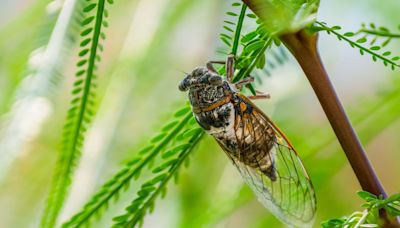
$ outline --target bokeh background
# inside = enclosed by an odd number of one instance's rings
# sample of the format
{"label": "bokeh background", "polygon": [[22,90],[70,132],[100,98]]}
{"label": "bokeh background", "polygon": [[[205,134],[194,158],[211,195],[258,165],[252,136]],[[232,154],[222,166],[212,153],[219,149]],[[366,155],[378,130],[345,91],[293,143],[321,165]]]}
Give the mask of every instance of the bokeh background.
{"label": "bokeh background", "polygon": [[[177,84],[187,72],[211,59],[225,58],[216,52],[222,45],[218,38],[226,12],[231,9],[229,1],[201,0],[118,0],[110,9],[110,19],[103,59],[99,67],[98,112],[88,133],[81,162],[77,170],[69,199],[64,208],[61,220],[67,219],[82,206],[100,185],[117,171],[125,161],[135,154],[169,117],[171,113],[187,98],[177,90]],[[69,102],[78,49],[77,45],[79,30],[72,25],[74,0],[1,0],[0,6],[0,227],[38,227],[55,162],[60,149],[61,133]],[[322,220],[343,216],[359,209],[360,202],[355,194],[360,188],[330,127],[315,96],[301,70],[286,50],[284,61],[278,64],[272,56],[268,71],[270,75],[262,78],[263,82],[258,88],[271,94],[272,100],[256,102],[285,132],[298,150],[313,180],[317,194],[318,207],[316,228]],[[320,37],[319,46],[323,61],[376,170],[389,195],[400,191],[400,120],[400,75],[379,63],[374,63],[369,56],[362,56],[347,44],[323,33]],[[208,136],[191,157],[189,167],[182,170],[178,184],[170,184],[167,197],[157,201],[154,213],[146,218],[144,227],[281,227],[280,223],[260,205],[213,140]],[[326,1],[322,0],[318,19],[332,25],[341,25],[345,31],[356,31],[362,23],[374,22],[396,30],[398,25],[400,4],[399,0],[344,0]],[[135,185],[92,227],[109,227],[113,216],[118,215],[131,200],[139,186]],[[394,41],[389,48],[398,55],[400,41]]]}

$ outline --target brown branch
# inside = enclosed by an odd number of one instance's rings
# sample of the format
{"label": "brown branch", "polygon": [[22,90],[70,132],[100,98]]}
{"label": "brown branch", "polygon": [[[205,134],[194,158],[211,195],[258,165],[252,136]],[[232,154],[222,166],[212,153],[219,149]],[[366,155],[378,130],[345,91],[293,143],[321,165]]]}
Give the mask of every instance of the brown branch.
{"label": "brown branch", "polygon": [[[303,30],[297,32],[281,35],[280,38],[285,45],[292,53],[302,68],[316,95],[335,133],[358,180],[363,190],[367,191],[379,196],[387,197],[385,192],[367,157],[365,152],[356,134],[353,129],[349,120],[338,97],[319,56],[317,48],[317,34],[310,34]],[[263,13],[266,6],[265,1],[249,0],[242,0],[253,12],[262,19],[266,19]],[[386,212],[382,210],[380,215],[385,221],[385,227],[392,227],[399,223],[391,223],[388,218]]]}
{"label": "brown branch", "polygon": [[303,30],[294,34],[286,34],[281,36],[281,39],[285,45],[290,50],[301,66],[313,89],[345,153],[363,189],[377,195],[382,195],[387,197],[370,163],[362,146],[349,121],[341,103],[332,85],[319,57],[316,46],[317,40],[317,34],[309,35]]}

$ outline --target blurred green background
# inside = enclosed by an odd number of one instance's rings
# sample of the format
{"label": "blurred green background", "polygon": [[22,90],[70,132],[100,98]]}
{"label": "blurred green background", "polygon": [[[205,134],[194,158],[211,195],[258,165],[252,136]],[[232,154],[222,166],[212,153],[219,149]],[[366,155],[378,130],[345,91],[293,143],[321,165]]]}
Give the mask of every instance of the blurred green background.
{"label": "blurred green background", "polygon": [[[218,37],[226,11],[230,9],[230,1],[201,0],[118,0],[110,9],[110,17],[103,59],[98,70],[98,112],[87,134],[82,160],[76,172],[70,196],[60,219],[65,220],[80,209],[97,188],[115,172],[155,133],[172,111],[186,100],[186,94],[177,91],[177,85],[187,72],[211,59],[222,59],[224,55],[215,53],[222,45]],[[60,145],[62,128],[68,107],[78,48],[79,29],[75,25],[74,0],[1,0],[0,6],[0,227],[37,227],[40,219]],[[323,220],[348,214],[359,209],[360,201],[355,194],[360,188],[304,75],[287,50],[287,60],[268,69],[271,75],[263,78],[263,82],[257,89],[271,93],[272,100],[256,102],[274,120],[293,142],[302,157],[316,188],[318,206],[316,226]],[[348,45],[325,33],[320,35],[320,50],[324,63],[375,168],[389,195],[400,191],[400,143],[399,139],[400,121],[400,81],[398,71],[392,71],[381,64],[373,63],[369,56],[362,56]],[[280,223],[260,205],[212,138],[206,137],[190,159],[190,166],[182,171],[177,185],[170,184],[166,199],[157,201],[154,213],[146,218],[144,227],[281,227]],[[321,1],[318,19],[332,25],[340,25],[347,31],[356,31],[363,22],[372,22],[395,29],[398,24],[400,4],[398,0],[375,1],[371,0],[337,1]],[[139,185],[135,184],[93,227],[110,227],[110,218],[120,213],[132,198]],[[398,50],[400,42],[393,42],[390,50]]]}

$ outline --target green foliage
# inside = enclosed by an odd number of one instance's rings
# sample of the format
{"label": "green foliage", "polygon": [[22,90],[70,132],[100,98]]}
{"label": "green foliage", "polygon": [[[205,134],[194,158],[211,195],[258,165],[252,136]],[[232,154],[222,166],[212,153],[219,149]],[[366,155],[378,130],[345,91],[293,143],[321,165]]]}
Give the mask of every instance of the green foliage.
{"label": "green foliage", "polygon": [[291,32],[295,32],[307,26],[315,21],[316,17],[316,13],[318,9],[319,5],[319,0],[283,0],[279,1],[269,0],[255,0],[253,4],[257,5],[260,9],[264,10],[259,14],[263,20],[265,24],[265,28],[272,34],[276,35]]}
{"label": "green foliage", "polygon": [[[94,113],[94,105],[95,95],[94,90],[96,77],[94,73],[100,58],[99,52],[103,50],[99,40],[106,39],[102,29],[106,24],[107,11],[105,8],[106,0],[98,0],[98,2],[91,1],[87,1],[87,5],[83,9],[84,18],[81,23],[82,31],[80,34],[82,40],[80,44],[81,50],[79,54],[80,59],[77,63],[78,70],[76,74],[76,78],[73,84],[72,95],[73,97],[67,115],[67,119],[64,128],[61,152],[56,166],[52,183],[46,206],[41,223],[42,227],[54,227],[56,221],[67,195],[74,169],[79,159],[84,140],[85,133]],[[111,4],[111,0],[106,1]]]}
{"label": "green foliage", "polygon": [[[67,9],[67,1],[38,0],[27,4],[13,11],[11,21],[3,15],[6,24],[0,30],[1,55],[0,80],[0,112],[5,113],[11,108],[22,107],[18,113],[4,116],[4,123],[14,122],[25,134],[16,134],[15,128],[1,132],[10,140],[20,142],[19,135],[23,136],[23,143],[15,143],[19,149],[14,163],[2,184],[0,200],[3,204],[13,203],[3,209],[2,224],[8,227],[25,227],[36,221],[38,211],[30,209],[41,207],[46,186],[50,178],[48,165],[54,157],[54,148],[59,134],[53,134],[59,128],[60,114],[64,106],[65,96],[59,86],[60,75],[71,70],[68,53],[76,50],[69,44],[61,44],[59,52],[51,43],[49,34],[62,35],[76,42],[74,35],[80,34],[84,38],[80,44],[87,45],[76,52],[81,61],[74,87],[75,93],[71,106],[76,109],[72,113],[69,136],[64,135],[63,144],[73,146],[74,136],[79,134],[75,149],[63,149],[63,157],[57,163],[61,180],[54,180],[51,192],[57,192],[50,201],[53,206],[49,210],[59,214],[71,181],[81,181],[82,176],[70,177],[78,160],[84,137],[92,118],[89,112],[94,112],[95,71],[98,60],[94,61],[89,91],[85,90],[89,75],[88,71],[95,29],[97,6],[92,5],[88,16],[82,9],[75,12],[81,17],[78,25],[64,33],[53,28],[60,10]],[[91,226],[95,217],[105,220],[113,211],[112,202],[127,205],[125,213],[114,220],[116,225],[139,225],[166,191],[171,179],[179,175],[179,199],[167,202],[175,205],[181,203],[181,213],[171,219],[182,219],[180,227],[214,226],[237,216],[238,210],[242,226],[251,227],[275,226],[273,218],[267,214],[261,206],[254,204],[255,198],[246,186],[239,187],[240,181],[225,178],[235,174],[222,171],[228,161],[211,141],[197,156],[190,173],[180,173],[182,165],[193,152],[193,147],[205,138],[195,134],[203,135],[191,116],[189,108],[185,106],[176,116],[172,116],[153,138],[146,139],[146,147],[139,151],[130,150],[134,157],[117,172],[75,216],[65,223],[64,227],[80,227]],[[137,52],[132,43],[136,43],[136,30],[142,32],[133,22],[129,32],[117,31],[132,21],[131,9],[127,11],[124,3],[114,10],[120,13],[116,20],[124,23],[112,27],[116,34],[111,43],[109,62],[104,65],[106,90],[104,97],[111,95],[112,99],[103,99],[101,104],[105,111],[96,115],[96,122],[88,142],[88,157],[94,158],[96,166],[91,161],[80,166],[90,180],[78,188],[86,188],[79,197],[72,196],[75,203],[92,188],[95,181],[104,178],[121,156],[127,156],[119,150],[136,142],[136,138],[131,141],[132,134],[142,131],[155,115],[146,115],[142,107],[155,109],[150,102],[175,89],[163,84],[163,80],[171,82],[169,75],[172,68],[179,69],[190,61],[181,61],[190,51],[182,43],[176,44],[176,40],[193,38],[193,31],[186,31],[187,22],[196,17],[203,8],[211,16],[216,16],[214,7],[220,6],[221,2],[215,1],[166,0],[154,7],[144,1],[140,4],[127,1],[138,13],[143,12],[143,6],[150,6],[148,17],[152,23],[151,32],[137,37],[146,37],[144,44]],[[278,22],[275,27],[263,26],[246,6],[236,0],[227,14],[221,39],[228,49],[224,54],[236,54],[238,64],[235,73],[235,81],[251,75],[261,84],[269,70],[286,61],[286,50],[274,37],[282,32],[294,31],[302,28],[315,19],[316,1],[286,0],[279,1],[262,0],[271,5],[268,17],[270,23]],[[321,123],[311,123],[304,129],[304,122],[297,124],[292,115],[284,113],[292,102],[291,98],[278,103],[274,121],[280,123],[293,141],[306,163],[315,165],[314,172],[310,173],[316,188],[322,197],[325,185],[336,181],[331,178],[345,163],[344,157],[338,156],[339,148],[330,129]],[[397,80],[389,83],[396,88],[392,91],[379,91],[373,99],[370,95],[350,109],[350,117],[364,145],[370,142],[379,135],[391,137],[384,133],[385,128],[392,131],[398,119],[400,95]],[[398,64],[388,50],[395,53],[391,46],[400,35],[398,31],[373,24],[366,24],[350,34],[326,26],[357,44]],[[43,97],[48,107],[44,129],[30,129],[25,125],[39,114],[44,114],[24,102],[14,102],[11,94],[16,94],[18,99]],[[335,196],[335,202],[329,205],[319,204],[319,218],[349,206],[337,200],[342,196]],[[215,21],[211,18],[193,23],[208,35],[212,34]],[[137,194],[131,202],[118,199],[126,191]],[[47,48],[57,57],[48,62],[42,55]],[[37,25],[46,11],[46,26],[38,30]],[[178,133],[172,132],[186,117],[190,118]],[[13,151],[2,148],[4,159],[0,159],[2,164]],[[352,219],[359,222],[367,213],[358,212]],[[390,143],[379,146],[388,151],[395,146]],[[34,83],[30,79],[39,75],[43,76],[39,83]],[[80,125],[77,120],[83,108],[83,119]],[[296,118],[306,118],[304,113],[296,113]],[[35,43],[33,38],[38,32],[41,38]],[[86,5],[87,1],[77,0],[77,4]],[[102,30],[109,24],[102,21]],[[338,219],[337,224],[345,223],[344,219]],[[86,93],[86,105],[81,105]],[[162,100],[168,102],[169,97],[165,96]],[[103,47],[98,44],[98,54]],[[35,136],[27,135],[34,130]],[[393,209],[397,214],[398,204]],[[165,139],[166,145],[159,147]],[[211,149],[218,154],[208,153]],[[361,49],[362,53],[372,54]]]}
{"label": "green foliage", "polygon": [[[204,133],[202,129],[193,126],[190,128],[193,128],[183,132],[176,137],[176,145],[165,151],[162,155],[163,163],[155,168],[152,171],[155,176],[144,183],[141,188],[137,193],[137,196],[126,209],[126,212],[122,215],[118,216],[113,219],[115,223],[113,227],[134,227],[139,224],[143,224],[143,219],[147,212],[151,213],[153,211],[156,198],[161,194],[161,198],[166,195],[167,187],[168,182],[175,176],[177,178],[180,167],[187,161],[188,156],[200,140]],[[194,120],[192,124],[197,124]]]}
{"label": "green foliage", "polygon": [[349,216],[337,219],[333,219],[325,221],[320,225],[327,228],[338,227],[347,227],[351,228],[356,227],[379,227],[379,210],[383,209],[391,216],[400,216],[400,193],[391,196],[386,199],[382,197],[378,197],[368,192],[364,191],[357,192],[357,195],[366,202],[361,205],[366,209],[362,212],[357,211],[353,213]]}
{"label": "green foliage", "polygon": [[141,174],[143,169],[154,161],[159,154],[163,154],[164,157],[168,155],[173,155],[179,152],[180,147],[170,150],[166,146],[179,143],[180,137],[187,138],[187,131],[193,128],[193,123],[189,126],[192,128],[188,128],[188,123],[193,122],[193,118],[190,107],[186,106],[176,112],[171,119],[171,121],[164,125],[159,133],[151,139],[147,146],[136,153],[136,156],[132,159],[118,172],[108,181],[107,181],[85,206],[81,210],[62,226],[67,227],[78,227],[85,224],[89,224],[90,220],[96,215],[98,215],[106,209],[112,199],[117,200],[121,192],[128,189],[132,179],[137,179]]}
{"label": "green foliage", "polygon": [[[390,31],[391,30],[383,26],[381,26],[377,27],[374,23],[371,23],[367,25],[363,23],[361,29],[356,33],[359,34],[364,34],[364,37],[371,36],[372,36],[372,40],[370,42],[371,45],[373,45],[377,42],[378,38],[382,38],[384,39],[382,42],[381,46],[384,47],[388,45],[392,40],[392,39],[396,39],[400,38],[400,33],[394,33]],[[398,30],[400,30],[400,26],[399,25]]]}
{"label": "green foliage", "polygon": [[[159,194],[166,191],[166,187],[171,177],[178,174],[179,168],[204,134],[192,117],[190,107],[185,107],[176,112],[174,116],[150,142],[149,145],[137,153],[137,157],[133,158],[126,166],[103,185],[100,189],[84,207],[84,208],[63,225],[65,227],[77,227],[89,223],[93,216],[102,212],[106,209],[109,204],[111,199],[117,199],[121,191],[129,188],[129,184],[133,178],[139,178],[144,167],[153,166],[156,157],[161,154],[164,162],[153,169],[154,177],[146,181],[137,192],[138,196],[126,209],[126,213],[114,218],[115,226],[133,226],[142,222],[145,215],[149,211],[154,207],[155,200]],[[255,61],[257,64],[261,52],[265,52],[266,48],[272,43],[272,39],[268,39],[265,30],[260,29],[261,25],[257,30],[257,35],[249,39],[239,42],[241,28],[245,18],[246,7],[234,2],[233,7],[241,6],[241,14],[238,15],[232,12],[228,12],[229,16],[237,17],[237,23],[231,22],[226,24],[235,25],[235,28],[231,29],[227,26],[223,26],[225,30],[234,32],[232,45],[227,43],[230,47],[232,52],[237,51],[240,43],[244,46],[239,58],[245,58],[250,60],[248,65],[242,67],[238,74],[240,78],[243,73],[248,72],[255,68]],[[250,43],[261,42],[266,43],[259,47],[251,47]],[[250,13],[247,18],[255,18]],[[250,48],[246,47],[250,44]]]}
{"label": "green foliage", "polygon": [[[264,69],[266,65],[266,50],[271,47],[273,43],[273,39],[267,31],[264,24],[253,14],[246,14],[246,4],[235,2],[231,5],[234,7],[241,7],[240,14],[230,11],[226,13],[228,16],[236,18],[236,23],[230,20],[225,20],[223,28],[225,31],[220,34],[220,38],[224,44],[225,44],[231,49],[231,53],[237,57],[236,62],[235,69],[238,70],[233,79],[234,83],[246,77],[250,76],[250,74],[255,68]],[[242,36],[241,35],[245,17],[253,21],[257,28]],[[249,85],[250,93],[255,94],[255,91],[253,85]],[[279,40],[275,39],[275,43],[278,47],[280,44]],[[240,47],[241,50],[240,55],[236,56]],[[219,73],[224,73],[224,69]],[[279,58],[279,55],[274,57]]]}
{"label": "green foliage", "polygon": [[[223,28],[225,31],[225,33],[221,33],[220,36],[221,41],[227,45],[231,50],[231,53],[235,56],[236,56],[238,49],[238,43],[240,38],[240,34],[242,29],[243,23],[244,20],[247,7],[246,5],[238,2],[234,2],[231,6],[236,7],[241,6],[240,15],[237,14],[232,11],[228,11],[226,14],[231,17],[238,17],[237,22],[237,23],[233,22],[230,20],[226,20],[225,19]],[[236,28],[232,28],[232,26],[236,26]]]}
{"label": "green foliage", "polygon": [[[99,215],[106,210],[112,199],[118,200],[119,195],[128,189],[132,180],[140,177],[145,169],[153,167],[158,156],[162,161],[153,168],[151,178],[147,179],[137,192],[137,196],[127,207],[125,213],[114,218],[114,227],[133,227],[142,223],[146,214],[154,210],[155,200],[160,196],[165,196],[168,184],[172,177],[177,177],[181,166],[201,139],[204,133],[196,124],[193,118],[189,107],[184,107],[175,114],[156,136],[151,139],[146,147],[136,153],[136,157],[131,160],[105,184],[101,188],[84,207],[84,208],[63,225],[63,227],[78,227],[89,224],[95,215]],[[50,197],[46,214],[52,215],[54,220],[49,223],[53,225],[66,195],[72,172],[84,139],[84,134],[93,114],[93,86],[95,63],[101,59],[96,52],[103,49],[98,40],[106,36],[101,31],[102,26],[107,27],[108,23],[102,20],[104,1],[99,1],[99,4],[93,3],[87,5],[84,9],[85,14],[92,12],[97,8],[97,14],[85,17],[82,21],[82,26],[86,27],[81,33],[82,41],[80,45],[82,49],[79,53],[80,60],[76,65],[82,69],[77,72],[77,79],[74,84],[72,106],[68,114],[63,148],[64,156],[60,158],[57,175],[63,178],[54,178],[52,194]],[[225,32],[219,36],[237,58],[235,81],[248,77],[256,68],[264,69],[266,65],[266,51],[274,45],[279,46],[281,42],[272,35],[282,31],[271,31],[269,26],[258,20],[254,14],[246,14],[247,7],[243,3],[236,2],[231,5],[240,8],[240,14],[230,11],[226,14],[230,17],[236,18],[237,22],[226,20],[224,27]],[[319,1],[314,1],[300,4],[301,0],[292,2],[295,15],[297,20],[286,27],[279,25],[286,31],[297,30],[314,20],[314,14]],[[255,21],[257,28],[241,36],[243,24],[246,17]],[[324,29],[322,22],[318,30],[325,30],[329,33],[334,33],[339,37],[339,33],[335,33],[338,27]],[[250,85],[249,90],[254,94],[256,90]],[[370,47],[371,52],[379,50],[375,47]],[[87,26],[94,23],[94,26]]]}
{"label": "green foliage", "polygon": [[[369,29],[364,25],[362,29],[355,33],[353,32],[340,33],[341,27],[337,26],[330,27],[325,24],[327,23],[320,22],[316,22],[315,27],[314,25],[313,30],[318,31],[322,30],[327,32],[327,34],[332,34],[336,36],[339,40],[342,40],[350,44],[351,47],[359,49],[361,55],[367,54],[371,55],[373,61],[381,60],[385,66],[390,66],[393,71],[396,68],[400,67],[399,63],[400,57],[397,55],[393,56],[392,52],[388,51],[384,51],[384,49],[390,41],[394,38],[400,38],[397,34],[393,34],[387,29],[383,27],[377,28],[372,23]],[[377,44],[377,37],[387,37],[381,44]],[[373,35],[372,39],[369,38]]]}
{"label": "green foliage", "polygon": [[[249,76],[255,69],[265,69],[267,61],[266,58],[266,50],[274,45],[280,46],[280,42],[277,38],[272,38],[269,32],[265,28],[265,24],[253,14],[246,14],[246,5],[235,1],[232,5],[234,7],[241,7],[239,14],[229,10],[226,14],[236,19],[237,23],[231,20],[225,20],[223,28],[225,31],[220,34],[221,41],[231,49],[231,53],[237,57],[235,67],[238,71],[233,80],[235,82],[239,81],[239,80]],[[246,17],[251,24],[256,26],[255,30],[248,31],[245,35],[241,35],[243,25]],[[278,64],[283,64],[284,60],[286,59],[281,49],[279,53],[273,52],[272,56]],[[239,49],[241,51],[239,55],[236,54]],[[274,68],[273,64],[267,67]]]}

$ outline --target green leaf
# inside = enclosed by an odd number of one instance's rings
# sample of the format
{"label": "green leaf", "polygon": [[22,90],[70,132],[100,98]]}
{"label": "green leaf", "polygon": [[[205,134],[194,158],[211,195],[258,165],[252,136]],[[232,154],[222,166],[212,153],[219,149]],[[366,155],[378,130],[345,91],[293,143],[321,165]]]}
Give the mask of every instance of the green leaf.
{"label": "green leaf", "polygon": [[256,41],[252,43],[251,43],[244,48],[244,51],[249,53],[260,49],[264,46],[265,42],[264,40],[259,40],[257,41]]}
{"label": "green leaf", "polygon": [[97,5],[96,3],[93,3],[87,6],[82,10],[86,13],[87,13],[94,9]]}
{"label": "green leaf", "polygon": [[374,46],[370,48],[371,50],[376,51],[381,49],[381,47],[379,46]]}
{"label": "green leaf", "polygon": [[84,26],[85,26],[92,22],[95,18],[94,16],[91,16],[87,18],[82,21],[81,25]]}
{"label": "green leaf", "polygon": [[241,40],[242,43],[246,43],[252,40],[258,35],[256,31],[253,31],[243,36]]}
{"label": "green leaf", "polygon": [[333,228],[338,227],[336,228],[342,227],[342,226],[345,222],[345,220],[343,219],[330,219],[332,220],[325,221],[321,223],[322,227],[327,228]]}
{"label": "green leaf", "polygon": [[164,153],[163,152],[162,158],[167,158],[171,157],[171,156],[176,154],[189,147],[191,145],[187,143],[185,144],[183,144],[176,146],[173,148],[169,150]]}
{"label": "green leaf", "polygon": [[167,131],[171,130],[171,128],[172,128],[178,124],[179,122],[180,121],[176,120],[174,121],[173,121],[164,126],[164,127],[160,130],[164,132]]}
{"label": "green leaf", "polygon": [[82,31],[80,35],[82,36],[86,36],[87,35],[93,31],[93,28],[91,27],[89,28],[88,28],[83,31]]}
{"label": "green leaf", "polygon": [[360,43],[364,43],[368,40],[364,37],[360,38],[355,42]]}
{"label": "green leaf", "polygon": [[265,65],[266,61],[266,59],[265,54],[262,54],[260,58],[258,60],[256,64],[256,67],[259,69],[263,69]]}
{"label": "green leaf", "polygon": [[186,114],[190,111],[191,108],[188,106],[187,106],[183,108],[178,111],[174,114],[174,117],[180,117]]}
{"label": "green leaf", "polygon": [[376,196],[371,193],[364,191],[361,191],[357,192],[357,195],[361,198],[367,201],[370,201],[372,199],[377,199],[377,196]]}
{"label": "green leaf", "polygon": [[384,207],[387,212],[392,216],[400,216],[400,209],[394,207],[390,205],[388,205]]}
{"label": "green leaf", "polygon": [[81,47],[83,47],[90,43],[91,42],[91,38],[86,38],[88,39],[84,39],[80,44]]}
{"label": "green leaf", "polygon": [[391,54],[391,52],[389,51],[384,52],[382,55],[385,56],[390,56]]}
{"label": "green leaf", "polygon": [[352,32],[347,32],[343,34],[345,35],[343,36],[352,37],[356,34]]}
{"label": "green leaf", "polygon": [[247,14],[246,16],[250,18],[254,18],[253,19],[258,17],[254,14]]}
{"label": "green leaf", "polygon": [[152,139],[150,142],[153,143],[159,142],[160,141],[164,138],[166,137],[167,133],[163,132],[164,133],[161,133],[154,137]]}
{"label": "green leaf", "polygon": [[161,181],[165,179],[167,176],[167,175],[168,174],[164,173],[162,174],[161,174],[152,179],[151,182],[152,184],[156,184]]}
{"label": "green leaf", "polygon": [[224,43],[229,47],[233,46],[232,45],[229,40],[225,37],[220,37],[220,40]]}
{"label": "green leaf", "polygon": [[397,201],[399,201],[400,199],[400,193],[396,193],[398,194],[395,194],[391,196],[386,199],[388,202]]}
{"label": "green leaf", "polygon": [[226,14],[230,16],[237,16],[239,15],[233,12],[227,12]]}
{"label": "green leaf", "polygon": [[306,27],[314,22],[316,18],[316,13],[319,6],[319,0],[287,0],[275,1],[255,0],[254,4],[258,11],[254,13],[256,13],[263,21],[268,32],[274,34],[279,34],[291,32],[295,32]]}
{"label": "green leaf", "polygon": [[223,26],[224,29],[230,32],[234,32],[234,30],[227,26]]}
{"label": "green leaf", "polygon": [[[76,74],[78,77],[73,84],[74,86],[71,92],[73,96],[71,100],[71,107],[68,111],[64,129],[74,129],[63,132],[62,139],[62,146],[53,175],[51,186],[43,215],[41,221],[41,227],[55,227],[59,214],[68,194],[74,171],[79,160],[84,141],[85,135],[88,125],[91,121],[93,111],[92,107],[94,96],[92,96],[95,86],[94,79],[96,78],[94,74],[97,54],[97,47],[101,30],[102,17],[105,3],[104,0],[98,0],[98,3],[92,3],[82,9],[84,16],[97,7],[97,15],[101,15],[96,18],[96,22],[90,27],[83,30],[81,37],[90,35],[90,38],[85,38],[80,44],[81,47],[91,44],[90,48],[84,48],[77,54],[81,57],[86,57],[87,52],[91,54],[87,57],[80,60],[76,64],[78,68],[85,68],[84,70],[80,69]],[[84,20],[81,26],[85,26],[93,20],[89,18]]]}
{"label": "green leaf", "polygon": [[85,56],[89,51],[89,49],[82,49],[84,50],[80,51],[78,55],[81,57]]}

